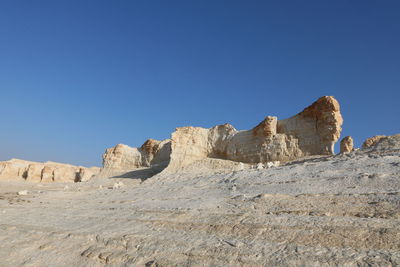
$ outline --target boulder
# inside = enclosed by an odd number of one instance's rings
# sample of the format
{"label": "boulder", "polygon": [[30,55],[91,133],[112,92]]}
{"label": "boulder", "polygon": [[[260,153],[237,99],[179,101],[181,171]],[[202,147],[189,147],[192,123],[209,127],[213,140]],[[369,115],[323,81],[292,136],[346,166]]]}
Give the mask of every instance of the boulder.
{"label": "boulder", "polygon": [[348,153],[354,150],[354,145],[353,138],[351,136],[347,136],[343,138],[340,143],[340,153]]}

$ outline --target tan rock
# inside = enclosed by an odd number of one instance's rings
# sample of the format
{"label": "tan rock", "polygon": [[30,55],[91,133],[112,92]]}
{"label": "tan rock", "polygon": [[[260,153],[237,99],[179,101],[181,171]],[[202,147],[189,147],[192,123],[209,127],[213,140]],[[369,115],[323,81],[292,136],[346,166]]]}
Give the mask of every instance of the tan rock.
{"label": "tan rock", "polygon": [[100,169],[101,168],[95,167],[88,168],[53,162],[47,162],[43,163],[39,162],[26,161],[17,159],[12,159],[8,161],[0,162],[0,179],[7,179],[11,180],[20,179],[25,179],[30,182],[49,182],[58,181],[63,182],[86,181],[99,173]]}
{"label": "tan rock", "polygon": [[172,134],[170,140],[159,141],[152,139],[147,140],[140,148],[133,148],[123,145],[119,145],[106,151],[103,157],[103,169],[132,170],[137,168],[148,167],[160,162],[169,163],[164,171],[176,171],[194,162],[208,158],[222,159],[251,164],[274,162],[285,162],[312,155],[333,155],[333,146],[340,136],[342,121],[339,104],[331,95],[320,98],[310,106],[298,114],[288,119],[278,121],[277,117],[268,116],[253,129],[246,131],[239,131],[229,124],[219,125],[209,129],[198,127],[179,127]]}
{"label": "tan rock", "polygon": [[195,161],[203,159],[208,157],[209,153],[209,149],[208,136],[209,130],[199,127],[182,127],[177,129],[173,134],[172,132],[171,141],[171,149],[170,162],[167,168],[170,169],[175,170],[187,165]]}
{"label": "tan rock", "polygon": [[266,137],[270,137],[276,135],[277,131],[277,117],[267,116],[262,122],[253,129],[253,133],[255,136]]}
{"label": "tan rock", "polygon": [[363,143],[362,148],[365,149],[370,147],[374,145],[381,139],[387,137],[383,135],[377,135],[375,136],[374,136],[365,140]]}
{"label": "tan rock", "polygon": [[354,150],[354,145],[353,138],[351,136],[347,136],[343,138],[340,143],[340,153],[348,153]]}
{"label": "tan rock", "polygon": [[0,179],[4,180],[8,180],[8,179],[12,180],[17,179],[24,179],[26,178],[27,168],[29,161],[25,161],[16,159],[10,159],[12,160],[0,162]]}
{"label": "tan rock", "polygon": [[57,182],[78,182],[79,180],[78,175],[79,169],[78,169],[74,167],[59,167],[54,170],[54,181]]}
{"label": "tan rock", "polygon": [[142,166],[142,154],[138,148],[133,148],[123,144],[119,144],[114,147],[107,149],[103,156],[103,168],[123,170],[127,170],[128,171],[132,169],[137,168]]}
{"label": "tan rock", "polygon": [[42,174],[42,170],[44,167],[44,165],[42,164],[35,164],[35,163],[29,165],[27,170],[26,181],[33,182],[40,182],[41,180]]}
{"label": "tan rock", "polygon": [[153,139],[149,139],[141,146],[140,150],[142,155],[142,166],[146,166],[146,167],[150,166],[154,164],[158,164],[169,160],[170,150],[171,152],[170,145],[170,141],[169,139],[161,141],[160,141]]}
{"label": "tan rock", "polygon": [[282,133],[287,135],[291,135],[298,139],[299,148],[303,153],[305,155],[332,155],[334,152],[334,144],[339,139],[342,128],[343,120],[340,111],[340,107],[338,101],[331,96],[325,96],[318,99],[318,100],[298,114],[288,119],[278,121],[278,133]]}
{"label": "tan rock", "polygon": [[376,152],[395,151],[399,151],[400,149],[400,134],[394,134],[396,135],[388,136],[375,136],[366,140],[363,145],[363,149]]}
{"label": "tan rock", "polygon": [[79,167],[79,169],[77,175],[76,181],[80,182],[84,182],[89,180],[95,176],[99,173],[99,168],[95,167],[87,168],[83,167]]}
{"label": "tan rock", "polygon": [[54,181],[54,177],[53,172],[54,171],[53,167],[48,166],[44,166],[41,172],[41,182],[52,182]]}
{"label": "tan rock", "polygon": [[103,155],[103,168],[101,171],[100,176],[105,177],[126,173],[138,168],[148,167],[156,165],[168,164],[171,152],[171,141],[168,139],[161,141],[149,139],[139,148],[134,148],[123,144],[119,144],[112,148],[107,149]]}

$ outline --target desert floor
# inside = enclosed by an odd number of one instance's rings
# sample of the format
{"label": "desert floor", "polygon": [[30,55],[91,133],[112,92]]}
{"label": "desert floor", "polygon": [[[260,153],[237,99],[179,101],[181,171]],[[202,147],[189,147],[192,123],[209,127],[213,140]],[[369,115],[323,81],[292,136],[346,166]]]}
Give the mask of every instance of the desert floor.
{"label": "desert floor", "polygon": [[[139,170],[128,178],[99,178],[86,182],[71,184],[37,184],[20,181],[0,181],[0,266],[273,266],[400,266],[400,152],[390,152],[378,154],[358,152],[348,154],[304,160],[269,169],[233,171],[229,173],[185,172],[174,174],[160,174],[148,179],[147,170]],[[27,195],[17,195],[20,190],[28,190]],[[123,186],[112,186],[121,181]]]}

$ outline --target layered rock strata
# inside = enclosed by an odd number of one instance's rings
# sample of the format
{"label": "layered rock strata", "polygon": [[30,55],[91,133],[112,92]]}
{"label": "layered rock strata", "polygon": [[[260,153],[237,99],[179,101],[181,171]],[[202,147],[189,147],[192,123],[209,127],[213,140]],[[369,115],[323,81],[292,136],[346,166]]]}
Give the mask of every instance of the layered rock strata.
{"label": "layered rock strata", "polygon": [[75,182],[86,181],[95,175],[99,173],[100,169],[101,168],[95,167],[88,168],[52,162],[47,162],[43,163],[39,162],[26,161],[17,159],[10,159],[12,160],[0,162],[0,179],[4,180],[9,179],[15,180],[16,179],[22,179],[31,182],[40,182],[44,183],[51,182]]}
{"label": "layered rock strata", "polygon": [[329,155],[334,153],[333,146],[340,136],[343,121],[338,101],[330,96],[324,96],[295,116],[284,120],[278,120],[277,117],[268,116],[259,124],[251,130],[239,131],[229,124],[219,125],[209,129],[198,127],[181,127],[171,134],[171,138],[163,141],[149,139],[139,148],[132,148],[121,144],[107,150],[103,156],[103,169],[130,170],[143,167],[149,167],[163,162],[167,166],[165,170],[173,172],[196,161],[208,158],[215,158],[253,164],[277,161],[285,162],[311,155]]}
{"label": "layered rock strata", "polygon": [[112,148],[107,149],[103,155],[103,169],[111,169],[123,171],[128,171],[139,168],[144,167],[149,167],[156,164],[168,163],[170,157],[171,151],[171,143],[169,139],[162,141],[152,139],[148,139],[140,148],[134,148],[123,144],[119,144]]}

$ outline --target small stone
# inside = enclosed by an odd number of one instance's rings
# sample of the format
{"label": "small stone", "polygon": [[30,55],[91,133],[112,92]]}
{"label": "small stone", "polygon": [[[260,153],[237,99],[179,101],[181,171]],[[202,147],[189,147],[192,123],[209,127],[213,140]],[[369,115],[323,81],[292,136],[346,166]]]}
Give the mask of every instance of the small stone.
{"label": "small stone", "polygon": [[244,163],[240,162],[238,165],[237,169],[240,170],[238,171],[244,170],[245,166]]}
{"label": "small stone", "polygon": [[16,194],[21,195],[27,195],[28,193],[28,191],[27,190],[24,190],[20,191]]}
{"label": "small stone", "polygon": [[116,182],[118,183],[114,183],[113,188],[113,189],[117,189],[121,188],[125,186],[123,182]]}
{"label": "small stone", "polygon": [[267,162],[266,168],[267,166],[267,168],[278,167],[280,165],[280,161],[274,161],[270,162]]}

